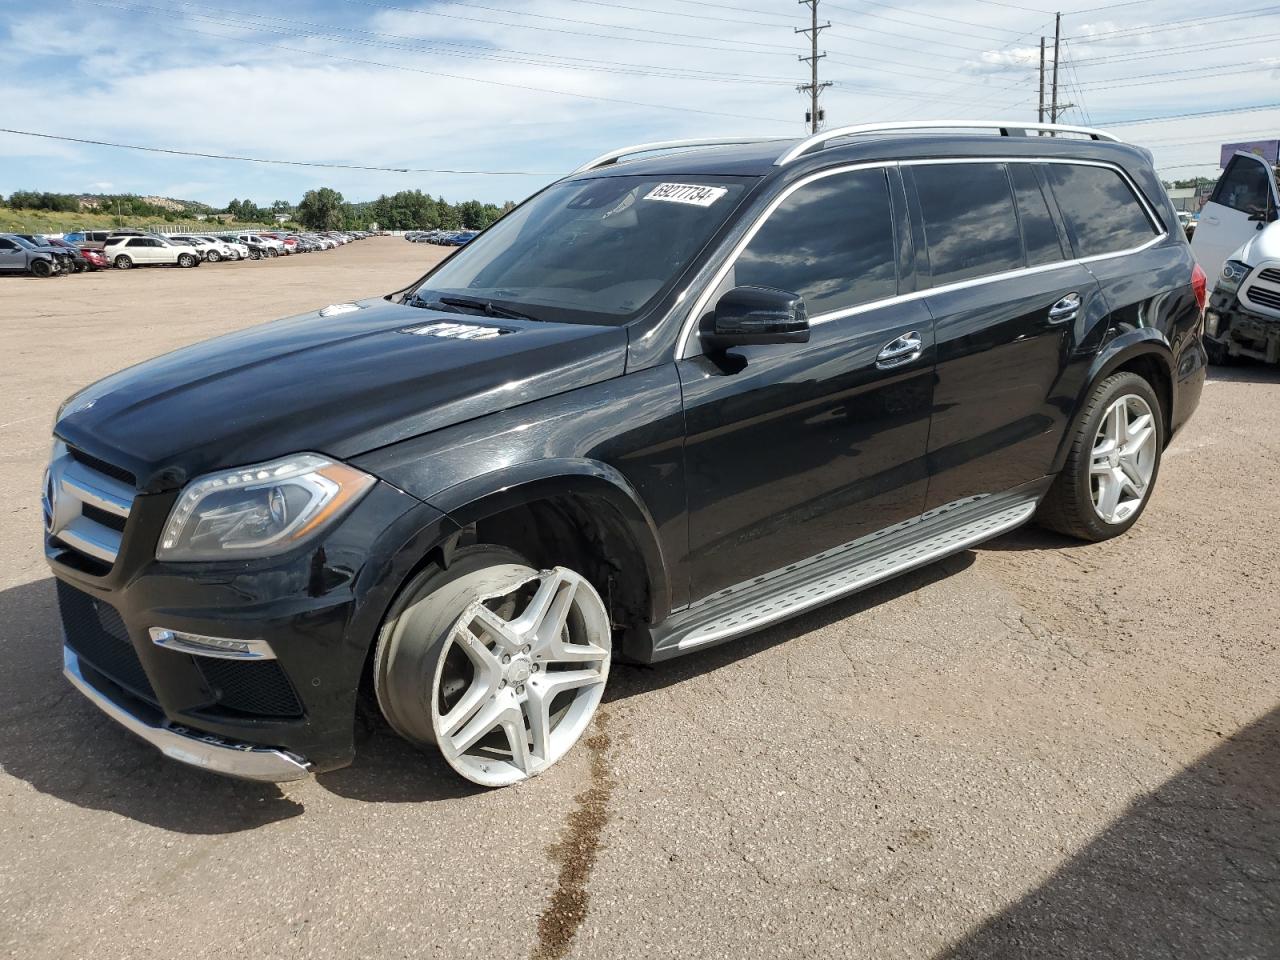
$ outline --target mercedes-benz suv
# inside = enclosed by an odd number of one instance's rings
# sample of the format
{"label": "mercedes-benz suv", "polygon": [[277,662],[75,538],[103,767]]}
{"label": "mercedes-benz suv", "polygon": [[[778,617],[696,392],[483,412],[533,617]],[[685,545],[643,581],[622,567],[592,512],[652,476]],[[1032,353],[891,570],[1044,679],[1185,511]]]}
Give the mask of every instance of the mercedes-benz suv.
{"label": "mercedes-benz suv", "polygon": [[668,142],[612,151],[539,192],[415,283],[384,297],[334,305],[188,347],[108,377],[70,397],[58,412],[44,499],[47,556],[58,581],[66,676],[105,712],[177,760],[236,776],[283,781],[351,763],[361,704],[414,744],[438,749],[458,774],[481,785],[510,785],[546,769],[569,751],[593,718],[615,659],[654,662],[720,644],[1033,521],[1089,542],[1123,534],[1148,507],[1166,444],[1197,406],[1206,368],[1201,336],[1205,283],[1147,153],[1096,130],[935,123],[837,128],[800,141]]}

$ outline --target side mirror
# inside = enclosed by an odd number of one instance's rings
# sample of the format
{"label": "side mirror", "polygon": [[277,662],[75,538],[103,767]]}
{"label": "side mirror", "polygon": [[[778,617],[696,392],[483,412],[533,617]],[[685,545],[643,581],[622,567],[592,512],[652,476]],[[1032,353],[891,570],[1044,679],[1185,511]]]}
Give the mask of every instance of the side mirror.
{"label": "side mirror", "polygon": [[703,343],[710,349],[719,351],[737,346],[809,342],[810,330],[804,300],[800,295],[765,287],[742,286],[731,289],[722,296],[715,306],[714,313],[704,320],[701,335]]}

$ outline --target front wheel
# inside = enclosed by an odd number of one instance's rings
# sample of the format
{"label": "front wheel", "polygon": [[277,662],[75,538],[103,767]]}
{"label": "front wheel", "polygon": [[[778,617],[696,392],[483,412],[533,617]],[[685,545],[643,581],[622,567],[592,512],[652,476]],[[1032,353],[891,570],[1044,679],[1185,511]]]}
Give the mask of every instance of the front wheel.
{"label": "front wheel", "polygon": [[267,256],[270,258],[275,258],[279,256],[279,252],[273,247],[267,249]]}
{"label": "front wheel", "polygon": [[492,787],[511,785],[542,772],[566,754],[584,733],[602,699],[612,653],[610,618],[598,593],[584,577],[562,566],[538,572],[513,550],[484,544],[458,550],[448,568],[428,567],[402,591],[380,633],[374,660],[374,686],[379,706],[392,728],[418,746],[436,745],[454,771],[474,783]]}
{"label": "front wheel", "polygon": [[198,260],[193,254],[181,254],[178,258],[177,263],[180,268],[191,268],[197,265]]}
{"label": "front wheel", "polygon": [[134,265],[132,259],[126,255],[118,255],[114,260],[114,266],[118,269],[124,270],[131,269]]}
{"label": "front wheel", "polygon": [[249,255],[249,259],[253,261],[261,260],[261,253],[255,249],[250,251]]}
{"label": "front wheel", "polygon": [[1146,507],[1157,478],[1164,444],[1164,422],[1158,397],[1149,382],[1134,373],[1124,372],[1108,377],[1095,387],[1075,427],[1066,463],[1040,507],[1037,519],[1041,524],[1062,533],[1089,541],[1103,541],[1129,530]]}
{"label": "front wheel", "polygon": [[223,259],[221,254],[215,250],[211,250],[206,254],[206,259],[210,262],[218,263]]}
{"label": "front wheel", "polygon": [[40,278],[49,278],[53,273],[53,267],[50,261],[41,259],[31,261],[30,270],[33,275]]}

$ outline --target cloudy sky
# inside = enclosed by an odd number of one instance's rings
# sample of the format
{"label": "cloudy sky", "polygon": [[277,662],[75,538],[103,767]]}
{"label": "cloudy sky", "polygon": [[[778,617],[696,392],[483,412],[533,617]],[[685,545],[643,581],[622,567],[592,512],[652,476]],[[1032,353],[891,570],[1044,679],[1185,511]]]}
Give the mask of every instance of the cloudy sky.
{"label": "cloudy sky", "polygon": [[[357,171],[165,156],[0,133],[0,194],[16,189],[157,194],[223,205],[233,197],[295,201],[310,187],[332,185],[354,200],[414,187],[453,199],[516,200],[599,152],[631,142],[714,135],[799,136],[806,103],[794,86],[807,80],[806,39],[793,31],[807,22],[808,9],[791,0],[496,0],[423,3],[412,0],[224,0],[216,4],[175,0],[0,1],[0,128],[198,152],[415,170],[483,170],[516,175]],[[1063,10],[1062,98],[1073,104],[1063,120],[1107,127],[1153,150],[1165,178],[1215,173],[1221,141],[1280,136],[1280,109],[1222,113],[1280,101],[1274,90],[1280,58],[1266,56],[1280,37],[1280,6],[1216,5],[1171,0],[1077,1]],[[892,119],[956,118],[1035,119],[1039,36],[1052,33],[1051,0],[821,1],[823,78],[835,85],[823,95],[828,125]],[[1217,115],[1133,124],[1124,121],[1206,112]]]}

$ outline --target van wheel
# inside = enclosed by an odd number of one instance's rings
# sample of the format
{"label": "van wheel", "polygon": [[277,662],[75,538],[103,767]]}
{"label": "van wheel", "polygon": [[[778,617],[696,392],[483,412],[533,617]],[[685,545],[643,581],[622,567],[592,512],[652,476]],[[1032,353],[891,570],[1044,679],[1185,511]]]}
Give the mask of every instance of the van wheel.
{"label": "van wheel", "polygon": [[51,262],[47,260],[40,259],[31,261],[30,270],[33,275],[40,278],[47,278],[51,276],[53,272],[53,268]]}
{"label": "van wheel", "polygon": [[1124,372],[1106,378],[1095,387],[1076,424],[1067,461],[1036,514],[1038,523],[1062,533],[1095,543],[1128,531],[1144,510],[1157,479],[1164,442],[1164,422],[1158,398],[1148,381],[1133,373]]}
{"label": "van wheel", "polygon": [[448,568],[430,565],[409,583],[395,602],[381,631],[374,656],[374,685],[378,703],[389,724],[406,739],[421,747],[436,745],[454,771],[472,782],[492,787],[514,784],[544,771],[568,752],[586,730],[601,700],[611,661],[611,625],[604,603],[586,578],[561,566],[539,572],[516,552],[500,546],[480,545],[457,550]]}
{"label": "van wheel", "polygon": [[130,257],[126,255],[118,255],[114,260],[114,266],[118,269],[124,270],[132,268],[134,265]]}
{"label": "van wheel", "polygon": [[222,260],[222,256],[217,250],[211,250],[206,254],[206,259],[210,262],[219,262]]}
{"label": "van wheel", "polygon": [[197,258],[193,255],[189,254],[181,254],[178,258],[178,266],[184,268],[190,268],[195,266],[197,262]]}

